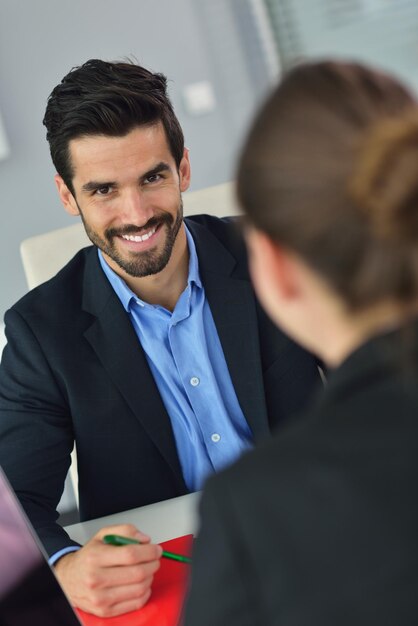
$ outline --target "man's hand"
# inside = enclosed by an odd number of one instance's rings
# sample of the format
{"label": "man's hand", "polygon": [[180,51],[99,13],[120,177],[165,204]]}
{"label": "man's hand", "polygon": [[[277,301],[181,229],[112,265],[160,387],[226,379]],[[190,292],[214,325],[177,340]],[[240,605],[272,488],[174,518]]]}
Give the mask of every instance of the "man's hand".
{"label": "man's hand", "polygon": [[[159,569],[162,550],[160,546],[151,544],[148,536],[141,533],[132,525],[117,525],[101,529],[88,543],[78,551],[67,554],[57,561],[55,568],[56,575],[64,591],[72,604],[87,612],[103,617],[114,616],[140,608],[146,603],[151,593],[151,585],[154,573]],[[116,534],[137,539],[142,545],[111,546],[103,543],[102,538],[107,534]]]}

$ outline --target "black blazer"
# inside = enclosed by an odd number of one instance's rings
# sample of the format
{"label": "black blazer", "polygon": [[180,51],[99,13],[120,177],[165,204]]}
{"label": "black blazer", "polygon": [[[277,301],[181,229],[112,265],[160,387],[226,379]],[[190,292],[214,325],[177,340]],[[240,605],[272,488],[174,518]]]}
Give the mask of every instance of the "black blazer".
{"label": "black blazer", "polygon": [[202,527],[195,550],[191,592],[184,626],[413,626],[418,622],[418,323],[414,333],[407,331],[403,338],[396,333],[374,339],[351,355],[338,370],[330,374],[326,390],[312,412],[242,459],[234,466],[208,481],[201,502]]}
{"label": "black blazer", "polygon": [[[96,249],[91,247],[81,250],[56,277],[30,292],[5,314],[7,341],[0,372],[0,462],[49,554],[72,543],[56,522],[56,508],[62,492],[74,439],[77,445],[80,515],[82,521],[159,501],[187,493],[169,419],[136,334],[124,309],[100,267]],[[257,441],[306,403],[319,379],[314,358],[276,330],[256,303],[249,280],[244,246],[234,223],[207,216],[186,219],[196,244],[201,276],[240,405]]]}

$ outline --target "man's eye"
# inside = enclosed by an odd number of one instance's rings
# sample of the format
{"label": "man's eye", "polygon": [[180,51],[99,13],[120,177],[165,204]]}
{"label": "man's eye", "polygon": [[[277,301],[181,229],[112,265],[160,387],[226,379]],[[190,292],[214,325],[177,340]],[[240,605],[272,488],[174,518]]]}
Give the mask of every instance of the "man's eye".
{"label": "man's eye", "polygon": [[154,174],[150,176],[149,176],[145,179],[145,183],[148,184],[157,182],[161,179],[161,175],[159,174]]}
{"label": "man's eye", "polygon": [[105,185],[101,187],[100,187],[95,190],[95,193],[100,196],[108,195],[112,189],[113,188],[109,185]]}

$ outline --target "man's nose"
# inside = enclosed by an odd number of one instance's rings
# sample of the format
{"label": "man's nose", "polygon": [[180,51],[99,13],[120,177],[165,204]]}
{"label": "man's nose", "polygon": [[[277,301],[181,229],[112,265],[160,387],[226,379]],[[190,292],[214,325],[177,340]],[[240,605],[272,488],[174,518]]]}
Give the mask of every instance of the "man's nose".
{"label": "man's nose", "polygon": [[148,200],[147,202],[146,194],[143,194],[139,188],[131,189],[126,191],[123,198],[123,219],[128,223],[140,226],[144,225],[153,215],[153,210]]}

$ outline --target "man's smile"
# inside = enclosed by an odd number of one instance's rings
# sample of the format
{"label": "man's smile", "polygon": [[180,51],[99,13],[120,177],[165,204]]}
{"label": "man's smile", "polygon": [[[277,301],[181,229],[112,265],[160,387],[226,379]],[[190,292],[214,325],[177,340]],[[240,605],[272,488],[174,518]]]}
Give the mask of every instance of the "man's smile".
{"label": "man's smile", "polygon": [[122,238],[128,240],[128,241],[139,242],[145,241],[149,239],[156,231],[158,227],[154,227],[146,233],[142,235],[122,235]]}

